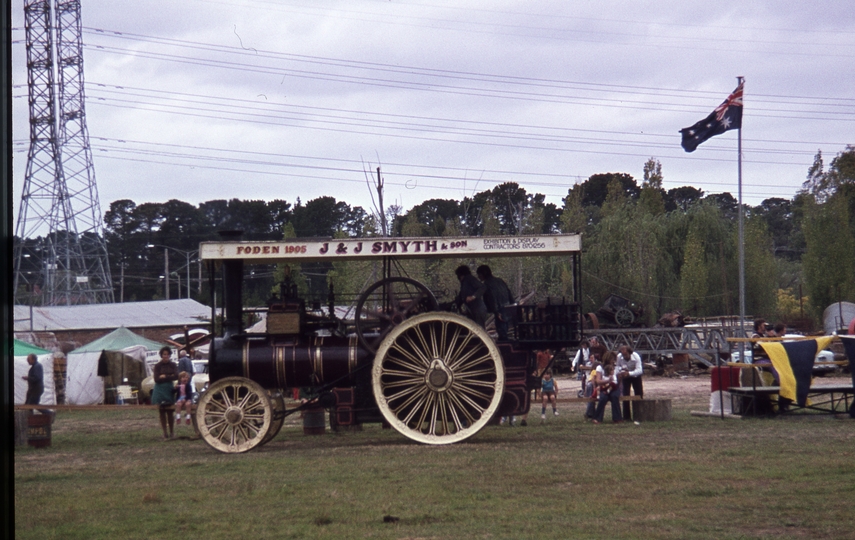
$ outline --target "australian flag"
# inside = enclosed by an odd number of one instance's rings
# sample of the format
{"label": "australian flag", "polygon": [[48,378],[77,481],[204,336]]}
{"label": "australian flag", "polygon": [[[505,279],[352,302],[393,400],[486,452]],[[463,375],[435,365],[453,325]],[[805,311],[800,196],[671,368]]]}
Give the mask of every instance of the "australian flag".
{"label": "australian flag", "polygon": [[716,108],[709,116],[690,127],[681,129],[682,139],[681,145],[686,152],[693,152],[697,146],[712,137],[723,133],[729,130],[741,128],[743,105],[743,81],[738,86],[721,105]]}

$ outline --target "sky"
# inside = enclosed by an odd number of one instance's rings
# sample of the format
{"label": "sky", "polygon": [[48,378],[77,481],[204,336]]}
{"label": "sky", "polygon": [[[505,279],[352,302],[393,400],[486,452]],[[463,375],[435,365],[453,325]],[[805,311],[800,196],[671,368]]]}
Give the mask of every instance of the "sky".
{"label": "sky", "polygon": [[[742,129],[743,202],[754,206],[771,197],[793,198],[820,149],[827,163],[855,140],[855,15],[850,0],[659,1],[369,0],[181,0],[82,0],[86,117],[102,214],[119,198],[141,203],[179,199],[194,204],[215,199],[309,200],[327,195],[374,212],[373,181],[380,166],[386,204],[408,209],[431,198],[459,199],[512,181],[560,206],[570,187],[596,173],[628,173],[642,182],[644,164],[650,157],[661,162],[665,189],[689,185],[709,193],[738,192],[737,130],[714,137],[690,154],[681,149],[679,130],[704,118],[736,88],[738,76],[746,77]],[[13,114],[15,215],[17,219],[29,145],[26,61],[23,0],[13,4]]]}

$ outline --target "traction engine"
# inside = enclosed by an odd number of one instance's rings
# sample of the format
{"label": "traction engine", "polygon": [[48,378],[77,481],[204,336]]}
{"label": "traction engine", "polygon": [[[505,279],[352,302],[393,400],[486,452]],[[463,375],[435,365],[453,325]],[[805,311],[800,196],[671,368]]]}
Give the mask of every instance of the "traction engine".
{"label": "traction engine", "polygon": [[[431,291],[416,280],[391,275],[373,284],[358,297],[352,321],[336,318],[334,294],[330,293],[328,310],[308,309],[287,274],[279,296],[268,301],[266,333],[248,333],[243,331],[242,293],[244,263],[296,262],[328,260],[329,244],[338,243],[339,258],[383,258],[385,274],[389,267],[390,254],[360,254],[368,240],[288,241],[278,242],[239,242],[204,243],[199,247],[202,258],[221,270],[224,314],[223,335],[212,342],[209,361],[210,387],[200,396],[195,419],[202,438],[215,449],[229,453],[246,452],[275,438],[288,415],[309,407],[327,408],[333,428],[381,421],[417,442],[436,445],[458,442],[472,436],[496,417],[528,413],[531,390],[541,383],[535,375],[534,349],[576,346],[583,339],[577,278],[573,298],[548,298],[539,304],[509,306],[505,311],[511,329],[509,341],[497,342],[485,329],[462,315],[442,310]],[[574,276],[578,277],[578,234],[540,238],[562,240],[556,249],[542,255],[569,254]],[[409,256],[437,257],[482,255],[478,249],[452,253],[427,250],[432,239],[395,239],[399,246],[409,242],[421,242],[420,250]],[[292,388],[307,388],[313,398],[296,409],[286,409],[284,395]],[[469,239],[461,243],[484,245],[490,238]]]}

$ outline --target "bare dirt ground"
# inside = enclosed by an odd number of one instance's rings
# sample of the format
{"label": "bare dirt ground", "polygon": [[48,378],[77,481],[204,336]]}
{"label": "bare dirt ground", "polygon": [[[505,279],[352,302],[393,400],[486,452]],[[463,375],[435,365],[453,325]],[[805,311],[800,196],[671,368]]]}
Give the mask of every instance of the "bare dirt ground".
{"label": "bare dirt ground", "polygon": [[[690,406],[695,407],[708,406],[711,384],[709,373],[704,374],[667,377],[644,375],[643,380],[644,395],[646,399],[671,399],[674,406],[686,407]],[[561,397],[575,397],[575,391],[581,388],[580,382],[576,380],[574,376],[560,375],[556,377],[559,385]]]}
{"label": "bare dirt ground", "polygon": [[[645,399],[671,399],[673,407],[686,408],[691,408],[695,410],[705,410],[709,408],[709,404],[711,389],[711,381],[709,371],[690,374],[676,375],[670,377],[645,375],[643,381],[644,395]],[[571,397],[570,392],[575,398],[575,393],[581,386],[574,376],[558,375],[556,379],[562,392],[566,389],[571,390],[558,397]],[[815,378],[815,384],[840,382],[845,383],[851,381],[850,375],[839,373]]]}

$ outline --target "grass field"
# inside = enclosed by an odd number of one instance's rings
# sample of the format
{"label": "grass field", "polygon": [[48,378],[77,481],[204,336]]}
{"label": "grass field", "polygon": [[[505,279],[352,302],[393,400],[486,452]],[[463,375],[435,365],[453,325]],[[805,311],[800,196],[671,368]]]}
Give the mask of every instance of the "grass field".
{"label": "grass field", "polygon": [[709,392],[675,402],[671,422],[594,426],[583,421],[581,404],[562,405],[560,415],[541,426],[539,417],[527,427],[490,426],[465,443],[442,447],[422,446],[378,425],[366,425],[363,431],[305,437],[297,424],[289,421],[274,441],[245,455],[223,455],[191,436],[192,427],[179,426],[176,440],[162,442],[154,410],[58,412],[49,449],[15,448],[15,531],[18,539],[169,538],[226,538],[244,540],[266,538],[602,538],[614,539],[759,538],[842,539],[855,537],[855,421],[827,417],[727,420],[691,417],[689,410],[707,408]]}

